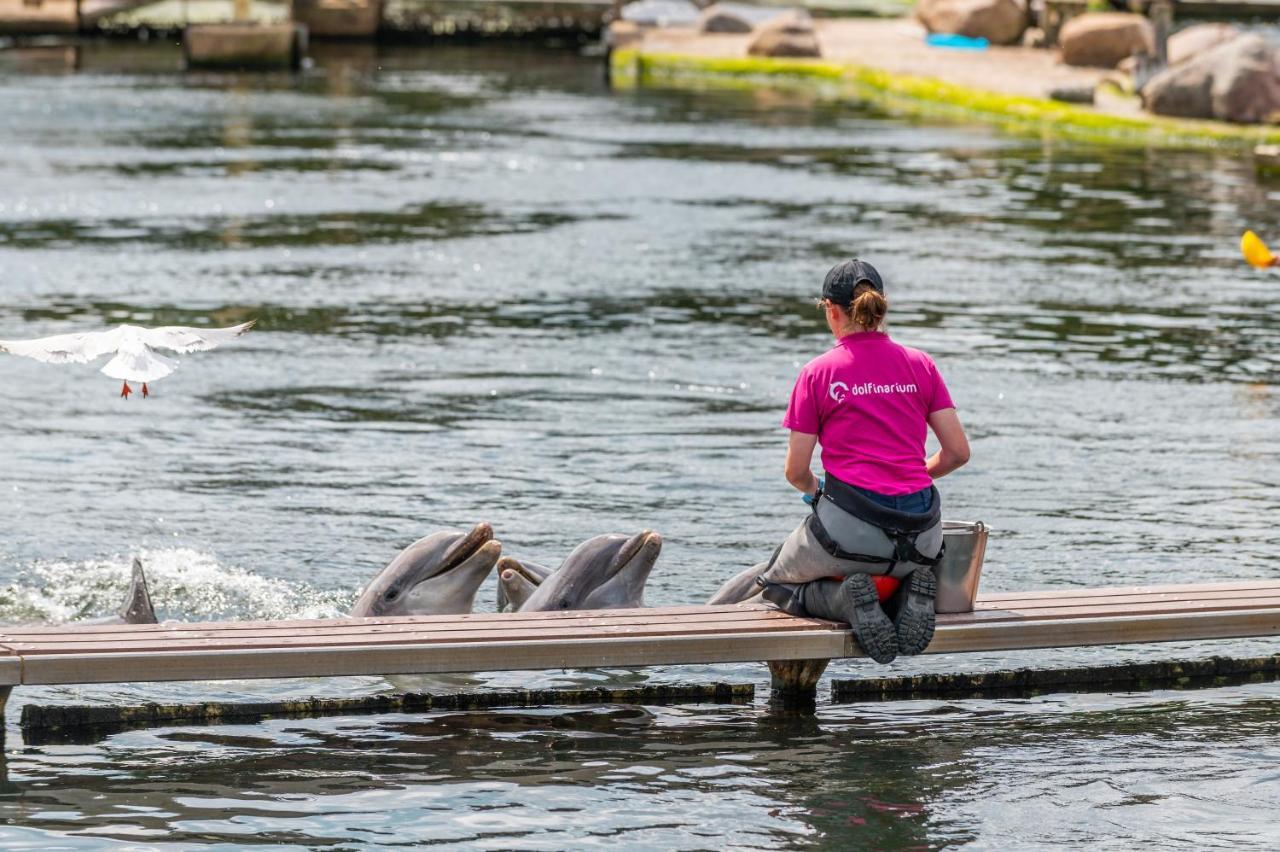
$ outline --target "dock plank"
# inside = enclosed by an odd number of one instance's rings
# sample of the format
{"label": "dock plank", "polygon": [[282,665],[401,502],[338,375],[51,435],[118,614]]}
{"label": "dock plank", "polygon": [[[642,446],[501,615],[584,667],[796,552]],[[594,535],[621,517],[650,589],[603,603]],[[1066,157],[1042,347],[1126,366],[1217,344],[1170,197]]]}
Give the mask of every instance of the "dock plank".
{"label": "dock plank", "polygon": [[[0,683],[48,684],[455,672],[824,659],[860,655],[845,624],[789,616],[760,604],[729,606],[689,606],[626,610],[302,620],[6,629],[0,632]],[[1205,584],[993,593],[980,598],[974,612],[939,616],[937,633],[928,654],[1280,635],[1280,581],[1245,580]]]}
{"label": "dock plank", "polygon": [[24,659],[22,684],[49,684],[203,680],[384,674],[417,674],[663,665],[693,663],[721,663],[841,657],[854,654],[848,631],[834,628],[823,630],[660,637],[639,636],[601,639],[531,640],[503,647],[500,654],[482,643],[448,643],[433,645],[344,646],[330,649],[300,648],[240,651],[149,652],[143,668],[133,667],[125,678],[118,667],[122,660],[140,661],[137,656],[106,653],[45,655]]}
{"label": "dock plank", "polygon": [[584,625],[547,623],[534,630],[517,628],[457,631],[380,628],[376,631],[332,633],[317,629],[294,635],[251,636],[235,632],[197,637],[186,636],[165,640],[149,635],[134,642],[70,636],[41,641],[6,642],[6,646],[26,659],[39,655],[81,652],[119,654],[142,654],[151,651],[176,651],[206,649],[244,649],[312,647],[318,648],[347,645],[411,644],[425,646],[463,642],[511,647],[523,642],[569,639],[600,639],[620,637],[653,638],[693,635],[708,636],[748,633],[764,636],[780,632],[831,631],[831,622],[785,617],[716,621],[686,619],[647,625]]}

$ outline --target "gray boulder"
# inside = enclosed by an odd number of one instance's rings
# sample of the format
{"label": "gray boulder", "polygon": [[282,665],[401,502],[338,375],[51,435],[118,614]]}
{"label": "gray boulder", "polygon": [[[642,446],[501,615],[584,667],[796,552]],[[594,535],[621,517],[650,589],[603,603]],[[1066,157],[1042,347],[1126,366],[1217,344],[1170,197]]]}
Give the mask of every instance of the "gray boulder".
{"label": "gray boulder", "polygon": [[1190,26],[1171,35],[1168,40],[1167,50],[1169,65],[1180,64],[1207,50],[1233,40],[1241,33],[1235,25],[1224,23],[1201,23]]}
{"label": "gray boulder", "polygon": [[1020,42],[1022,35],[1028,24],[1028,15],[1026,7],[1020,0],[918,0],[915,16],[930,33],[942,33],[957,34],[972,38],[985,38],[993,44],[1015,44]]}
{"label": "gray boulder", "polygon": [[1152,78],[1142,89],[1143,105],[1151,112],[1161,115],[1194,118],[1209,118],[1239,123],[1259,123],[1273,120],[1280,115],[1280,52],[1263,37],[1255,34],[1243,34],[1229,42],[1203,52],[1186,62],[1168,69]]}
{"label": "gray boulder", "polygon": [[704,9],[697,19],[696,28],[700,33],[732,33],[747,34],[766,21],[786,12],[776,7],[762,7],[732,2],[714,3]]}
{"label": "gray boulder", "polygon": [[1065,65],[1116,68],[1121,61],[1135,54],[1155,55],[1155,39],[1153,26],[1144,16],[1130,13],[1101,12],[1084,14],[1071,19],[1062,28],[1059,39]]}
{"label": "gray boulder", "polygon": [[770,57],[816,58],[821,56],[821,50],[811,19],[807,13],[792,12],[772,18],[755,28],[747,49],[748,55]]}
{"label": "gray boulder", "polygon": [[[1240,30],[1232,24],[1220,23],[1202,23],[1192,25],[1170,36],[1167,45],[1167,59],[1170,66],[1180,64],[1209,49],[1230,41],[1240,34]],[[1119,69],[1132,74],[1138,66],[1134,56],[1119,63]]]}

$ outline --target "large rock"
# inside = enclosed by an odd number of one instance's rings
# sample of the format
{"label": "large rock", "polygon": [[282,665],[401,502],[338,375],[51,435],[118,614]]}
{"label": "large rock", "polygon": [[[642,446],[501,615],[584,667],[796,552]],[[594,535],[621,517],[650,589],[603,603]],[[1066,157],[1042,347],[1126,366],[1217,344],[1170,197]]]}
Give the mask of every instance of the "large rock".
{"label": "large rock", "polygon": [[1014,44],[1019,42],[1028,24],[1028,13],[1025,5],[1017,0],[919,0],[916,10],[916,17],[930,33],[942,33],[957,34],[973,38],[985,38],[993,44]]}
{"label": "large rock", "polygon": [[[1170,36],[1167,45],[1167,59],[1170,66],[1182,63],[1201,53],[1218,45],[1230,41],[1240,34],[1240,30],[1232,24],[1220,23],[1202,23],[1193,25]],[[1136,70],[1137,62],[1131,57],[1119,63],[1119,69],[1131,74]]]}
{"label": "large rock", "polygon": [[1068,65],[1116,68],[1122,60],[1136,54],[1155,55],[1155,39],[1153,26],[1144,16],[1130,13],[1101,12],[1084,14],[1073,18],[1064,25],[1059,36],[1063,61]]}
{"label": "large rock", "polygon": [[743,34],[753,31],[757,26],[785,12],[775,7],[762,7],[732,2],[721,2],[709,6],[699,15],[696,26],[700,33],[732,33]]}
{"label": "large rock", "polygon": [[1234,40],[1241,32],[1235,25],[1224,23],[1202,23],[1193,25],[1170,36],[1167,45],[1168,61],[1170,65],[1180,64],[1207,50]]}
{"label": "large rock", "polygon": [[813,58],[821,57],[821,49],[811,20],[807,13],[793,12],[774,17],[759,25],[754,31],[747,51],[750,56]]}
{"label": "large rock", "polygon": [[1275,119],[1280,112],[1280,51],[1259,35],[1245,34],[1200,54],[1186,62],[1168,69],[1152,78],[1141,91],[1145,107],[1156,114],[1192,118],[1210,118],[1240,123],[1257,123]]}

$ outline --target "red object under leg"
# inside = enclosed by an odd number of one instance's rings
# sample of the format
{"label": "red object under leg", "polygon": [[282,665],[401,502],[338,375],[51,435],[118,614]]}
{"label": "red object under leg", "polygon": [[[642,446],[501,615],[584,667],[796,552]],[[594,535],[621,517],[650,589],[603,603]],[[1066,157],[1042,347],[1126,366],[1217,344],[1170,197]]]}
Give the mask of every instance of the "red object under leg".
{"label": "red object under leg", "polygon": [[[880,575],[872,575],[873,582],[877,591],[879,601],[882,603],[888,600],[897,591],[901,584],[900,580],[892,577]],[[843,580],[844,576],[833,576],[826,578],[838,582]]]}
{"label": "red object under leg", "polygon": [[883,602],[892,596],[900,586],[900,580],[891,577],[881,576],[874,576],[873,580],[875,584],[880,602]]}
{"label": "red object under leg", "polygon": [[142,394],[145,400],[149,395],[147,384],[144,382],[142,386]]}
{"label": "red object under leg", "polygon": [[126,380],[123,384],[121,392],[120,397],[127,400],[128,396],[133,392]]}

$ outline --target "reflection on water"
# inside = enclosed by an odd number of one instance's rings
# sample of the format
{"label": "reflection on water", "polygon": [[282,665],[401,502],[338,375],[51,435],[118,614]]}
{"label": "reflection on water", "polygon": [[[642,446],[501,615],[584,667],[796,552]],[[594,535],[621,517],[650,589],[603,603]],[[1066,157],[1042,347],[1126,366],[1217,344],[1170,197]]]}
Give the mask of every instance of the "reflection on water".
{"label": "reflection on water", "polygon": [[[0,814],[34,829],[89,840],[335,845],[400,845],[452,841],[492,847],[553,849],[582,843],[619,842],[629,848],[938,847],[974,842],[1003,848],[1158,841],[1199,846],[1208,833],[1223,844],[1264,846],[1275,839],[1269,826],[1251,815],[1276,805],[1272,744],[1280,730],[1267,695],[1244,688],[1174,698],[1172,694],[1110,698],[1096,706],[1067,706],[1059,696],[1020,702],[917,702],[825,708],[816,719],[710,706],[676,709],[598,708],[280,721],[221,728],[185,728],[118,735],[99,748],[64,746],[27,747],[11,752]],[[1238,790],[1252,781],[1252,791],[1244,802]]]}
{"label": "reflection on water", "polygon": [[[1228,153],[1096,149],[892,119],[876,111],[783,92],[607,92],[596,60],[525,48],[316,46],[316,66],[300,76],[181,75],[171,46],[83,45],[73,69],[0,50],[0,339],[114,324],[260,323],[239,345],[188,360],[146,400],[117,401],[117,384],[90,369],[2,359],[0,621],[69,621],[117,607],[132,552],[142,551],[162,618],[270,618],[336,614],[403,545],[432,530],[492,521],[507,553],[550,564],[595,533],[657,528],[666,542],[646,595],[654,605],[703,601],[728,574],[768,553],[804,510],[781,479],[780,410],[798,367],[828,344],[811,300],[832,261],[859,252],[886,272],[895,336],[935,353],[973,437],[974,463],[944,484],[949,517],[983,519],[996,530],[983,579],[990,589],[1171,582],[1275,575],[1280,355],[1276,279],[1239,262],[1240,231],[1280,234],[1277,186]],[[1060,696],[1020,701],[824,706],[816,720],[772,717],[759,708],[587,709],[300,721],[123,733],[95,745],[26,747],[10,728],[4,847],[177,842],[350,847],[457,840],[490,847],[562,848],[587,842],[687,848],[1097,844],[1271,845],[1272,685],[1174,696]],[[223,699],[379,692],[393,685],[374,678],[19,689],[12,702]],[[1204,647],[1071,649],[898,662],[896,672],[1193,655]],[[756,679],[762,666],[484,676],[494,686],[544,686],[586,680]],[[1271,653],[1268,643],[1216,644],[1214,652]]]}
{"label": "reflection on water", "polygon": [[272,246],[299,247],[341,246],[373,243],[462,238],[498,234],[525,233],[573,221],[568,217],[549,212],[515,216],[491,217],[473,206],[425,204],[390,212],[338,212],[306,216],[256,216],[190,219],[178,222],[142,219],[97,221],[90,223],[71,220],[40,220],[23,224],[0,233],[0,245],[16,248],[45,248],[138,243],[182,251],[190,251]]}

